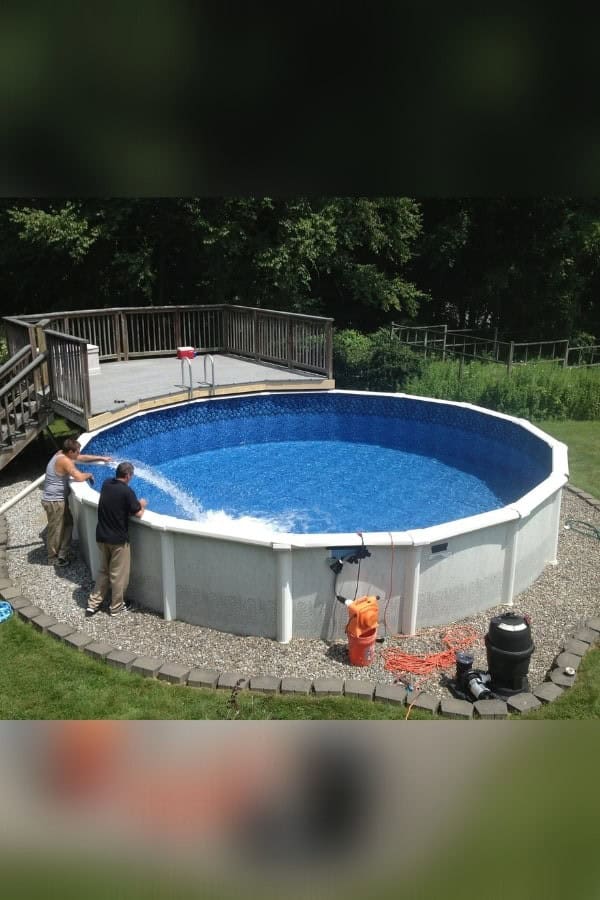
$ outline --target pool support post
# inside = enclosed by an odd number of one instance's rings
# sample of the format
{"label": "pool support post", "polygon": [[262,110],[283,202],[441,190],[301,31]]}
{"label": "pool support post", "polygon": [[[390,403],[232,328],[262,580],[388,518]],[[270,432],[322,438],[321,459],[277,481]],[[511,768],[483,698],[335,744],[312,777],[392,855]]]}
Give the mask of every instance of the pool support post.
{"label": "pool support post", "polygon": [[292,640],[293,632],[293,609],[292,586],[292,545],[275,543],[271,546],[277,555],[277,580],[276,587],[277,609],[277,641],[281,643],[288,643]]}
{"label": "pool support post", "polygon": [[519,518],[507,524],[507,528],[509,532],[506,545],[502,583],[502,604],[511,606],[514,606],[514,590],[516,567],[518,552],[519,535],[522,519]]}
{"label": "pool support post", "polygon": [[405,571],[404,586],[404,601],[401,608],[401,633],[411,635],[415,633],[417,620],[420,576],[421,560],[421,546],[413,546],[408,551],[408,557]]}
{"label": "pool support post", "polygon": [[554,501],[554,526],[553,524],[554,534],[553,546],[554,548],[552,557],[549,561],[549,564],[554,566],[558,565],[558,549],[560,530],[560,520],[562,497],[562,490],[556,493]]}
{"label": "pool support post", "polygon": [[165,621],[171,621],[175,619],[177,614],[176,603],[176,578],[174,558],[174,547],[173,534],[163,530],[160,535],[161,549],[161,570],[163,602],[163,617]]}

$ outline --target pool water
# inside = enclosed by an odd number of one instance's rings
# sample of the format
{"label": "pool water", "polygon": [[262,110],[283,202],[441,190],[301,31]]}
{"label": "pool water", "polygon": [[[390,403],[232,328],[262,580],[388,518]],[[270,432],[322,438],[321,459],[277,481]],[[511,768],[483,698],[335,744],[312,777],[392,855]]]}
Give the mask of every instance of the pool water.
{"label": "pool water", "polygon": [[[491,487],[477,474],[461,471],[434,458],[366,443],[334,441],[280,441],[210,450],[177,458],[153,467],[135,460],[136,472],[132,485],[138,495],[146,498],[152,511],[181,518],[205,522],[218,511],[228,518],[253,517],[277,530],[304,533],[403,530],[426,527],[445,521],[473,515],[505,505],[502,486]],[[99,490],[104,478],[114,475],[114,468],[105,466],[86,466],[96,474],[95,488]]]}
{"label": "pool water", "polygon": [[258,395],[188,404],[135,417],[96,434],[85,447],[85,452],[112,455],[115,465],[84,465],[95,473],[97,491],[121,459],[132,461],[136,471],[132,486],[153,512],[225,528],[229,523],[294,533],[326,533],[362,531],[400,531],[427,527],[493,510],[514,502],[546,477],[552,466],[549,446],[509,421],[493,418],[480,411],[398,397],[315,393],[299,395]]}

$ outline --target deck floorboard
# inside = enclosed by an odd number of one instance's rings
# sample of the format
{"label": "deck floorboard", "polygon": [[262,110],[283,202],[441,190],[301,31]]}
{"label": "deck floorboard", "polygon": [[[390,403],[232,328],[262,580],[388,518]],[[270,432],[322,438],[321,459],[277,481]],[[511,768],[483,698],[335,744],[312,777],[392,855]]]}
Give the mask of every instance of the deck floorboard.
{"label": "deck floorboard", "polygon": [[[158,397],[178,396],[190,386],[187,366],[184,362],[182,383],[181,362],[173,356],[140,359],[123,362],[106,362],[101,364],[99,373],[90,375],[90,387],[92,416],[116,412],[136,402]],[[305,384],[307,388],[321,386],[324,380],[322,376],[278,366],[264,364],[214,353],[215,388],[232,388],[231,392],[235,393],[235,386],[288,382],[292,385]],[[198,356],[192,362],[192,385],[195,391],[204,385],[204,368],[202,356]],[[207,376],[210,380],[210,366],[207,364]]]}

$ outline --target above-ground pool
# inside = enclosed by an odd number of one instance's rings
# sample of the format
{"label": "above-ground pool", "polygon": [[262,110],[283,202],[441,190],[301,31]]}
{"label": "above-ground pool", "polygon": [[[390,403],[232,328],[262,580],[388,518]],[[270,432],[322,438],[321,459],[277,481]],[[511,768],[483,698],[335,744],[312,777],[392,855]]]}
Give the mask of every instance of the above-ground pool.
{"label": "above-ground pool", "polygon": [[[81,438],[85,451],[135,463],[134,489],[149,502],[143,520],[133,520],[130,529],[133,559],[129,596],[136,602],[174,618],[239,634],[262,635],[287,641],[294,637],[342,637],[347,616],[334,597],[378,594],[385,604],[388,628],[409,633],[423,626],[450,622],[500,603],[508,603],[535,579],[556,554],[561,489],[567,479],[567,448],[526,422],[468,405],[398,395],[332,391],[285,394],[262,394],[202,400],[141,414]],[[85,484],[73,485],[73,509],[84,554],[94,575],[98,562],[94,537],[98,494],[104,478],[114,476],[114,465],[84,465],[96,475],[94,489]],[[347,560],[351,548],[364,545],[369,552],[357,564]],[[339,558],[343,568],[335,575],[332,560]]]}

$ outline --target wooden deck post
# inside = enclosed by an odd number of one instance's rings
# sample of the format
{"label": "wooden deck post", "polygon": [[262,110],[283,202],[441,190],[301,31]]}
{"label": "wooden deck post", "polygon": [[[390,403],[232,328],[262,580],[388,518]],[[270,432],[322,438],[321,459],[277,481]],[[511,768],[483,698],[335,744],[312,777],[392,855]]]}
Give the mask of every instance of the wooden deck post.
{"label": "wooden deck post", "polygon": [[[44,325],[49,320],[43,320],[35,326],[35,333],[34,355],[45,353],[47,349],[46,337],[44,331]],[[43,396],[45,386],[48,384],[48,363],[43,363],[41,370],[35,372],[34,379],[35,391],[41,396]]]}
{"label": "wooden deck post", "polygon": [[223,353],[226,354],[229,352],[229,348],[230,344],[229,339],[229,327],[230,313],[228,307],[224,305],[222,309],[222,315],[223,343]]}
{"label": "wooden deck post", "polygon": [[88,358],[87,349],[87,345],[78,345],[82,382],[82,401],[84,417],[88,422],[91,414],[91,403],[90,382]]}
{"label": "wooden deck post", "polygon": [[127,318],[125,313],[120,312],[121,336],[122,359],[127,362],[129,358],[129,350],[128,333]]}
{"label": "wooden deck post", "polygon": [[252,313],[252,337],[253,355],[255,360],[258,360],[260,356],[258,345],[259,328],[258,317],[258,309],[253,308]]}
{"label": "wooden deck post", "polygon": [[179,347],[183,345],[181,323],[181,312],[179,308],[176,308],[174,312],[174,326],[175,348]]}
{"label": "wooden deck post", "polygon": [[288,318],[286,319],[287,333],[287,364],[288,368],[292,368],[293,352],[293,333],[291,320]]}

